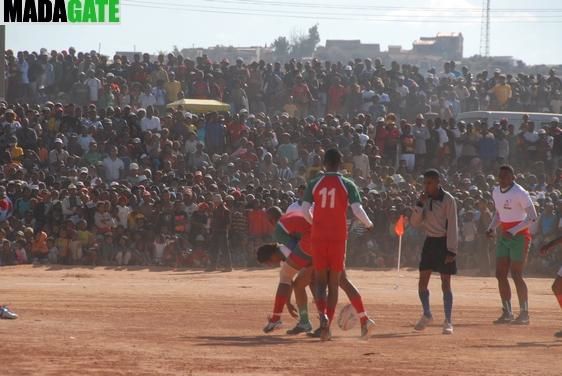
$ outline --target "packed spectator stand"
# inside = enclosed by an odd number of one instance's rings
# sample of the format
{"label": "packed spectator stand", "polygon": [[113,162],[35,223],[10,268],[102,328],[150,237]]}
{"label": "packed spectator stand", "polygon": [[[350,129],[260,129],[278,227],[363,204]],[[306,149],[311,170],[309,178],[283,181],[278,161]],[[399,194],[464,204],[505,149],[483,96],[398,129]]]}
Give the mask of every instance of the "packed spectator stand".
{"label": "packed spectator stand", "polygon": [[[321,172],[324,150],[336,147],[344,154],[344,175],[351,177],[362,190],[365,209],[375,225],[375,232],[366,232],[360,223],[350,218],[349,266],[388,267],[395,265],[397,239],[393,229],[400,214],[407,217],[420,189],[420,173],[429,166],[440,169],[447,189],[457,197],[462,244],[459,259],[461,268],[478,270],[487,275],[491,269],[493,241],[484,236],[493,212],[491,194],[498,166],[507,162],[516,168],[518,182],[531,192],[541,217],[533,229],[534,247],[562,232],[562,132],[559,119],[554,115],[548,124],[535,124],[523,115],[518,124],[456,121],[460,112],[483,110],[560,113],[562,82],[553,69],[536,75],[497,71],[472,72],[469,67],[450,62],[424,73],[416,66],[393,62],[388,68],[377,59],[356,59],[348,62],[292,61],[285,63],[210,61],[205,56],[192,60],[169,54],[153,61],[148,54],[137,54],[132,61],[117,55],[110,59],[93,51],[84,54],[71,48],[64,51],[6,52],[7,97],[0,105],[0,145],[3,150],[0,193],[0,265],[35,263],[82,265],[158,265],[201,267],[209,269],[255,266],[255,248],[271,239],[273,226],[265,216],[266,207],[297,208],[306,182]],[[180,106],[166,106],[182,98],[213,99],[230,104],[230,112],[191,113]],[[406,265],[416,265],[423,234],[407,225],[403,253]],[[529,261],[534,272],[548,272],[561,262],[553,257],[540,259],[533,250]]]}

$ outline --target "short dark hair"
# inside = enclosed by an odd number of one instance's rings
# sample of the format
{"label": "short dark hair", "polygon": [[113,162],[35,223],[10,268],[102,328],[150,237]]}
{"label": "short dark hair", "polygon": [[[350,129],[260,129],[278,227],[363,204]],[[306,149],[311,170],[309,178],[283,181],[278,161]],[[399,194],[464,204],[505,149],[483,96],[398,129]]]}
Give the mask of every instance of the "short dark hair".
{"label": "short dark hair", "polygon": [[260,246],[257,251],[257,260],[261,265],[269,260],[270,260],[273,255],[279,248],[278,244],[276,243],[271,243]]}
{"label": "short dark hair", "polygon": [[336,167],[340,165],[343,157],[339,150],[335,149],[330,149],[326,151],[324,158],[324,164],[331,167]]}
{"label": "short dark hair", "polygon": [[426,171],[423,173],[424,178],[429,178],[433,179],[440,180],[440,173],[435,169],[430,169]]}
{"label": "short dark hair", "polygon": [[499,167],[500,172],[502,170],[509,171],[513,176],[515,175],[515,171],[514,168],[510,165],[504,164]]}

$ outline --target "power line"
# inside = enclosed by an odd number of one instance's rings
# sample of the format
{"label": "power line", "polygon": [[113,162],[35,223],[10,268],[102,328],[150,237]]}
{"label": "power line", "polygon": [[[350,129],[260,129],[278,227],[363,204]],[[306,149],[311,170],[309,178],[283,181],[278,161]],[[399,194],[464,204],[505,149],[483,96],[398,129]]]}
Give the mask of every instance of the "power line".
{"label": "power line", "polygon": [[[383,15],[367,14],[363,13],[359,14],[325,13],[303,14],[302,12],[296,13],[288,11],[277,11],[265,9],[232,8],[220,7],[199,7],[191,5],[138,0],[125,0],[124,4],[134,7],[180,11],[203,13],[274,17],[323,20],[365,20],[369,21],[416,23],[420,21],[438,23],[476,23],[480,22],[479,17],[470,16],[470,17],[458,15],[453,16],[449,15],[432,15],[440,18],[428,18],[424,16],[423,20],[418,19],[411,15]],[[495,20],[495,22],[502,23],[562,23],[562,18],[555,18],[548,20],[535,20],[511,18],[507,17]]]}
{"label": "power line", "polygon": [[[241,4],[255,6],[292,7],[298,7],[319,9],[317,8],[328,9],[359,10],[363,11],[367,9],[376,10],[396,10],[427,11],[433,12],[438,11],[455,11],[464,13],[469,12],[480,13],[481,8],[447,8],[421,7],[390,6],[356,5],[349,4],[343,5],[320,3],[292,2],[276,1],[242,0],[199,0],[205,2],[232,5]],[[522,13],[537,12],[551,13],[562,12],[562,8],[497,8],[490,11],[503,13],[508,12]],[[185,5],[176,2],[175,5]]]}

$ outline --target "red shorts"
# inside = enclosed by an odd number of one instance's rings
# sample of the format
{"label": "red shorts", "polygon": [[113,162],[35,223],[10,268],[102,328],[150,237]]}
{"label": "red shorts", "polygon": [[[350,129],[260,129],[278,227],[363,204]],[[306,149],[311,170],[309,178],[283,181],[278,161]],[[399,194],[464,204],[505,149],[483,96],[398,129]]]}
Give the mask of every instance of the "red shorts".
{"label": "red shorts", "polygon": [[302,269],[305,268],[310,267],[312,264],[312,257],[308,254],[301,250],[299,246],[297,244],[297,247],[293,250],[289,256],[289,260],[290,260],[296,265]]}
{"label": "red shorts", "polygon": [[346,248],[346,240],[331,240],[329,241],[324,240],[320,241],[312,241],[312,247],[313,267],[318,271],[327,269],[338,272],[343,272],[345,268]]}

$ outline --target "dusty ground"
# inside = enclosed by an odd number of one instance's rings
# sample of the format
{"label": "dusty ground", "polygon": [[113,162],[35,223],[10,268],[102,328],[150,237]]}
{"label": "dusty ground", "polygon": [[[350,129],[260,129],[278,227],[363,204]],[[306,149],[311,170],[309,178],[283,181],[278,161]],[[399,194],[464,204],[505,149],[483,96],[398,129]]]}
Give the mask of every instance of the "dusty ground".
{"label": "dusty ground", "polygon": [[[0,268],[0,302],[10,304],[22,317],[15,321],[0,320],[0,375],[207,375],[230,374],[259,375],[360,375],[562,375],[562,340],[553,339],[552,333],[562,327],[562,313],[550,293],[550,279],[529,279],[532,324],[528,327],[493,327],[490,322],[499,314],[495,279],[460,277],[454,279],[455,305],[454,309],[455,332],[454,336],[442,336],[439,325],[443,316],[438,281],[434,279],[431,285],[433,308],[436,324],[421,334],[411,329],[420,312],[416,289],[416,272],[404,272],[399,280],[393,272],[351,270],[350,276],[360,288],[368,309],[377,320],[376,334],[367,342],[357,340],[358,328],[345,332],[334,330],[335,339],[327,344],[303,337],[290,337],[282,334],[264,335],[261,330],[271,306],[278,275],[274,270],[208,274],[198,271],[175,271],[168,269],[119,270],[100,268],[56,268],[24,266]],[[286,317],[286,328],[295,323]]]}

